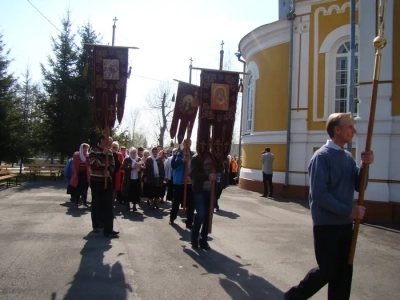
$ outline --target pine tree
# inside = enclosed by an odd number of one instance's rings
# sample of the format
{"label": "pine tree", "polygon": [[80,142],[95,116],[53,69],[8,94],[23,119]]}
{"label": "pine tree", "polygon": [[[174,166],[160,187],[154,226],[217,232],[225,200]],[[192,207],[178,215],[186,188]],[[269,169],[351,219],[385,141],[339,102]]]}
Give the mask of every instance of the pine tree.
{"label": "pine tree", "polygon": [[54,57],[49,55],[47,59],[48,68],[41,64],[44,80],[43,84],[48,96],[46,103],[43,108],[46,115],[46,125],[49,130],[48,134],[50,143],[49,148],[52,160],[55,153],[60,153],[62,158],[65,155],[70,155],[71,149],[75,149],[73,142],[73,131],[69,126],[74,120],[73,107],[72,103],[76,96],[76,86],[78,53],[74,42],[75,36],[72,32],[71,26],[70,13],[68,10],[66,16],[62,18],[62,29],[57,38],[52,38],[52,48]]}
{"label": "pine tree", "polygon": [[84,44],[97,44],[101,42],[101,38],[97,32],[93,29],[92,25],[89,21],[79,28],[80,41],[81,39],[80,48],[78,54],[78,60],[77,65],[78,69],[76,93],[74,108],[78,115],[74,123],[76,132],[75,136],[76,140],[75,144],[79,146],[79,144],[85,142],[85,143],[97,140],[96,135],[93,116],[93,86],[94,82],[93,73],[93,54],[91,49],[92,48]]}
{"label": "pine tree", "polygon": [[11,100],[13,95],[15,83],[16,81],[13,75],[8,70],[11,60],[9,57],[10,51],[5,49],[5,45],[3,41],[3,36],[4,35],[0,34],[0,142],[0,162],[5,159],[9,159],[11,155],[10,148],[11,137],[10,136],[10,128],[8,128],[7,121],[8,112],[12,106]]}

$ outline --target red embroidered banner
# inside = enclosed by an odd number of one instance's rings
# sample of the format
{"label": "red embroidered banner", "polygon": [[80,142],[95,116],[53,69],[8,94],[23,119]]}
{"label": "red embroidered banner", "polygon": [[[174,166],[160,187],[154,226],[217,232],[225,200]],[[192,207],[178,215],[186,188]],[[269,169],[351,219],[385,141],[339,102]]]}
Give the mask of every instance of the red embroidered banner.
{"label": "red embroidered banner", "polygon": [[202,69],[201,77],[200,91],[201,91],[198,126],[197,145],[197,154],[204,158],[210,151],[216,160],[220,163],[225,160],[230,151],[234,125],[239,87],[239,73],[227,71],[211,70],[203,70]]}
{"label": "red embroidered banner", "polygon": [[110,128],[114,127],[116,118],[120,124],[123,118],[125,102],[127,82],[128,62],[128,47],[115,47],[111,46],[95,45],[93,53],[94,65],[94,108],[95,122],[96,126],[102,129],[105,127],[106,123]]}
{"label": "red embroidered banner", "polygon": [[[199,91],[199,86],[194,85],[184,82],[179,82],[175,106],[171,124],[170,129],[170,133],[171,139],[174,139],[177,133],[177,140],[180,145],[184,138],[186,129],[189,128],[188,134],[190,138],[196,117],[198,109],[199,103],[198,97]],[[178,128],[178,122],[179,124],[179,131]]]}

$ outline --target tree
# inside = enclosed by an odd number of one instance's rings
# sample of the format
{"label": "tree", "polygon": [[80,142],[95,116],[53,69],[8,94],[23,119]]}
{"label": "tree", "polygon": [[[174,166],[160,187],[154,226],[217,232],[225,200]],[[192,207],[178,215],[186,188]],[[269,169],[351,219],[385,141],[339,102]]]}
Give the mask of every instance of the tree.
{"label": "tree", "polygon": [[145,148],[148,146],[147,143],[146,135],[143,133],[144,131],[142,126],[139,126],[140,122],[140,118],[141,112],[139,109],[131,109],[128,121],[130,125],[130,129],[129,131],[131,138],[131,144],[135,147],[140,147],[140,146]]}
{"label": "tree", "polygon": [[42,71],[44,78],[44,87],[48,96],[43,107],[46,116],[45,120],[45,124],[49,130],[48,134],[50,142],[50,147],[51,157],[55,153],[61,153],[61,162],[64,156],[69,156],[78,149],[79,145],[84,142],[93,142],[96,135],[93,118],[93,71],[92,60],[93,54],[85,44],[88,43],[98,43],[100,39],[99,35],[95,32],[89,22],[80,27],[78,31],[81,39],[81,46],[79,49],[75,43],[75,35],[71,29],[70,13],[67,11],[66,16],[61,19],[62,30],[58,37],[52,39],[53,56],[48,55],[48,65],[47,69],[42,63]]}
{"label": "tree", "polygon": [[9,136],[9,140],[7,144],[9,154],[8,157],[12,162],[20,161],[20,174],[22,171],[22,166],[24,162],[28,162],[28,158],[35,154],[46,147],[46,135],[42,134],[43,130],[42,121],[42,116],[39,103],[43,98],[43,94],[37,84],[33,85],[30,74],[28,66],[22,77],[22,82],[15,85],[10,102],[10,106],[7,111],[6,123]]}
{"label": "tree", "polygon": [[3,41],[3,36],[4,35],[0,34],[0,142],[0,163],[3,159],[7,159],[10,154],[11,154],[9,144],[11,142],[10,137],[10,130],[7,126],[7,120],[8,112],[12,107],[12,101],[13,91],[16,80],[12,74],[7,70],[12,60],[9,58],[10,50],[5,50],[5,45]]}
{"label": "tree", "polygon": [[156,129],[155,133],[157,140],[158,145],[165,146],[164,142],[165,136],[169,126],[174,108],[173,105],[173,97],[170,96],[170,87],[164,84],[160,84],[158,90],[150,93],[146,100],[149,108],[153,113],[155,117],[155,121]]}
{"label": "tree", "polygon": [[94,76],[93,67],[93,53],[90,47],[84,44],[97,44],[101,42],[101,36],[93,29],[92,25],[89,21],[81,26],[78,31],[81,39],[80,47],[78,51],[77,73],[77,84],[75,88],[75,95],[73,103],[73,107],[78,114],[77,119],[79,121],[74,123],[75,126],[74,133],[75,140],[73,141],[74,145],[77,145],[84,142],[96,141],[98,133],[95,131],[95,127],[93,115],[93,87],[94,81],[93,74]]}
{"label": "tree", "polygon": [[146,135],[144,133],[143,127],[139,125],[140,123],[140,113],[141,113],[139,109],[132,109],[129,113],[128,118],[128,122],[127,120],[128,126],[123,130],[116,128],[117,134],[114,135],[114,140],[118,141],[120,145],[123,145],[129,148],[129,147],[133,146],[137,148],[138,147],[142,147],[147,148],[148,146]]}
{"label": "tree", "polygon": [[233,66],[232,60],[232,56],[230,51],[228,49],[226,52],[225,50],[224,57],[223,66],[223,70],[231,71],[232,69],[232,64]]}
{"label": "tree", "polygon": [[49,129],[50,147],[52,161],[55,152],[59,152],[62,156],[71,152],[71,129],[70,125],[73,125],[77,118],[73,116],[74,109],[71,104],[71,100],[75,99],[74,87],[76,83],[78,55],[74,40],[76,35],[72,33],[71,27],[70,12],[68,11],[61,21],[62,25],[62,29],[57,39],[52,37],[51,39],[54,58],[49,55],[47,59],[48,68],[41,64],[42,73],[44,77],[43,85],[49,97],[44,108],[47,116],[46,122]]}

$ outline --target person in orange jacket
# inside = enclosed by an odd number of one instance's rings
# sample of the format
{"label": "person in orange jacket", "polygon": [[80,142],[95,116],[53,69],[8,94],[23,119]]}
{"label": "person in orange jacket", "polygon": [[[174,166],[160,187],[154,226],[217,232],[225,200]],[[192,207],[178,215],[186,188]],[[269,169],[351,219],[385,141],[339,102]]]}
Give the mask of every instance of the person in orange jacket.
{"label": "person in orange jacket", "polygon": [[233,155],[231,159],[230,166],[230,185],[236,185],[235,179],[237,176],[238,169],[238,165],[236,157],[236,155]]}

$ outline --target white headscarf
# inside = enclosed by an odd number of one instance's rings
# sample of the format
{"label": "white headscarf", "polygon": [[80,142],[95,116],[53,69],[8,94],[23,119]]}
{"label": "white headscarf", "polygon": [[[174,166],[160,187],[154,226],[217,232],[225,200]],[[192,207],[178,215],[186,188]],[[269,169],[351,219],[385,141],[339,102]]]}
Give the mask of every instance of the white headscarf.
{"label": "white headscarf", "polygon": [[[135,165],[139,158],[137,155],[137,149],[135,147],[131,147],[129,150],[129,158],[130,158],[132,162],[132,166],[131,175],[134,172],[138,172],[140,170],[140,166],[136,165]],[[135,155],[135,157],[132,157],[131,155],[134,151],[136,152]]]}
{"label": "white headscarf", "polygon": [[157,178],[159,177],[159,171],[158,164],[156,159],[159,157],[159,153],[155,156],[152,155],[153,163],[154,177]]}
{"label": "white headscarf", "polygon": [[[137,157],[137,150],[135,147],[131,147],[128,152],[129,152],[128,154],[131,159],[136,161]],[[134,158],[133,159],[131,155],[133,151],[135,151],[136,153]]]}
{"label": "white headscarf", "polygon": [[88,152],[84,153],[83,152],[84,145],[87,145],[84,143],[80,145],[79,154],[80,152],[80,159],[82,162],[86,162],[86,159],[87,153]]}

